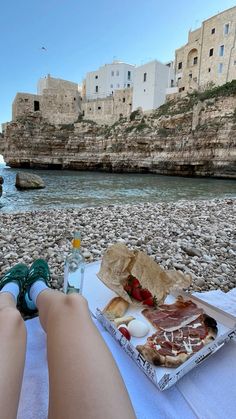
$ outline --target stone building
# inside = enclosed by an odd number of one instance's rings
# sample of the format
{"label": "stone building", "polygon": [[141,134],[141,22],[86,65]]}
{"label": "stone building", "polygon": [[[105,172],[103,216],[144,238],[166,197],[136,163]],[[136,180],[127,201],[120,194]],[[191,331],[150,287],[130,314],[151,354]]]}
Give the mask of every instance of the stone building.
{"label": "stone building", "polygon": [[175,66],[176,80],[179,92],[184,94],[195,90],[204,89],[212,85],[221,85],[236,78],[236,6],[235,6],[216,15],[204,21],[200,28],[189,32],[187,44],[175,51]]}
{"label": "stone building", "polygon": [[103,65],[97,70],[86,74],[86,98],[87,100],[104,98],[108,96],[113,94],[117,90],[127,88],[132,88],[133,84],[133,78],[135,66],[122,62],[116,60],[111,63]]}
{"label": "stone building", "polygon": [[38,94],[21,93],[17,93],[12,106],[12,119],[13,121],[20,117],[33,112],[38,112],[52,124],[67,124],[75,122],[81,113],[81,97],[78,88],[78,84],[69,81],[53,78],[50,75],[38,81]]}
{"label": "stone building", "polygon": [[127,117],[131,113],[132,109],[132,103],[133,89],[127,88],[125,89],[115,90],[113,94],[108,96],[105,98],[101,98],[89,100],[82,100],[82,113],[85,119],[93,120],[95,122],[99,124],[106,124],[110,125],[114,123],[122,117]]}

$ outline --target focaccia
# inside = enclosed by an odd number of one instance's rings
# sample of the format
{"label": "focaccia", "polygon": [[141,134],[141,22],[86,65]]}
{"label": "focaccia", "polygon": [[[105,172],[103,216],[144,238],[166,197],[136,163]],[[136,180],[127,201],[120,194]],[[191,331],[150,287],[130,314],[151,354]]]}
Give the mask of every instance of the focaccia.
{"label": "focaccia", "polygon": [[125,313],[129,306],[129,303],[126,301],[121,297],[114,297],[107,305],[104,309],[103,312],[110,320],[114,320],[114,319],[122,317]]}

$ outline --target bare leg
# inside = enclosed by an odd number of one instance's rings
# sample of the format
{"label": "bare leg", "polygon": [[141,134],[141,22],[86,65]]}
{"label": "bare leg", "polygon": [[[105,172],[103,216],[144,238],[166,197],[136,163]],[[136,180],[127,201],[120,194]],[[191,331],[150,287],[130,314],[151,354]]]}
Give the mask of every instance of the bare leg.
{"label": "bare leg", "polygon": [[90,318],[86,300],[78,294],[65,295],[57,291],[47,290],[40,293],[37,299],[37,303],[41,323],[47,334],[47,343],[49,374],[49,419],[76,419],[80,418],[87,419],[122,419],[136,418],[122,379],[111,354]]}
{"label": "bare leg", "polygon": [[19,312],[16,308],[16,304],[14,299],[11,294],[6,292],[7,293],[0,293],[0,413],[1,419],[14,419],[16,418],[20,394],[24,367],[25,360],[26,340],[26,331],[24,322]]}

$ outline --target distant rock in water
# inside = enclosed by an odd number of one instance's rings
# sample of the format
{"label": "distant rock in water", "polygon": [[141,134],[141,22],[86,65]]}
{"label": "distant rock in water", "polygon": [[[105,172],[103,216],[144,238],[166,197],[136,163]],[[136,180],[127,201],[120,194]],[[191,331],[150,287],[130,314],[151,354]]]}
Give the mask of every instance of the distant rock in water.
{"label": "distant rock in water", "polygon": [[45,185],[43,179],[39,176],[34,174],[30,174],[25,172],[21,172],[16,174],[16,182],[15,184],[16,188],[21,190],[24,189],[38,189],[45,188]]}
{"label": "distant rock in water", "polygon": [[4,182],[4,180],[2,176],[0,176],[0,198],[2,195],[2,185]]}

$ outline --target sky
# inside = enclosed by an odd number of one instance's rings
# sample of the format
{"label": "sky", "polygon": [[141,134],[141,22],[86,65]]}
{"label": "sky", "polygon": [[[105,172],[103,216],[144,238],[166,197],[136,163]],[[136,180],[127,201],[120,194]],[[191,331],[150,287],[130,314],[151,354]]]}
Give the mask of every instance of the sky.
{"label": "sky", "polygon": [[174,59],[175,50],[186,43],[189,30],[199,27],[202,21],[226,9],[236,5],[236,1],[224,0],[164,0],[65,0],[6,0],[1,3],[0,52],[0,124],[11,120],[11,106],[17,92],[37,93],[37,80],[49,74],[54,77],[81,83],[87,72],[95,70],[101,65],[112,62],[115,58],[137,66],[154,59],[164,62]]}

